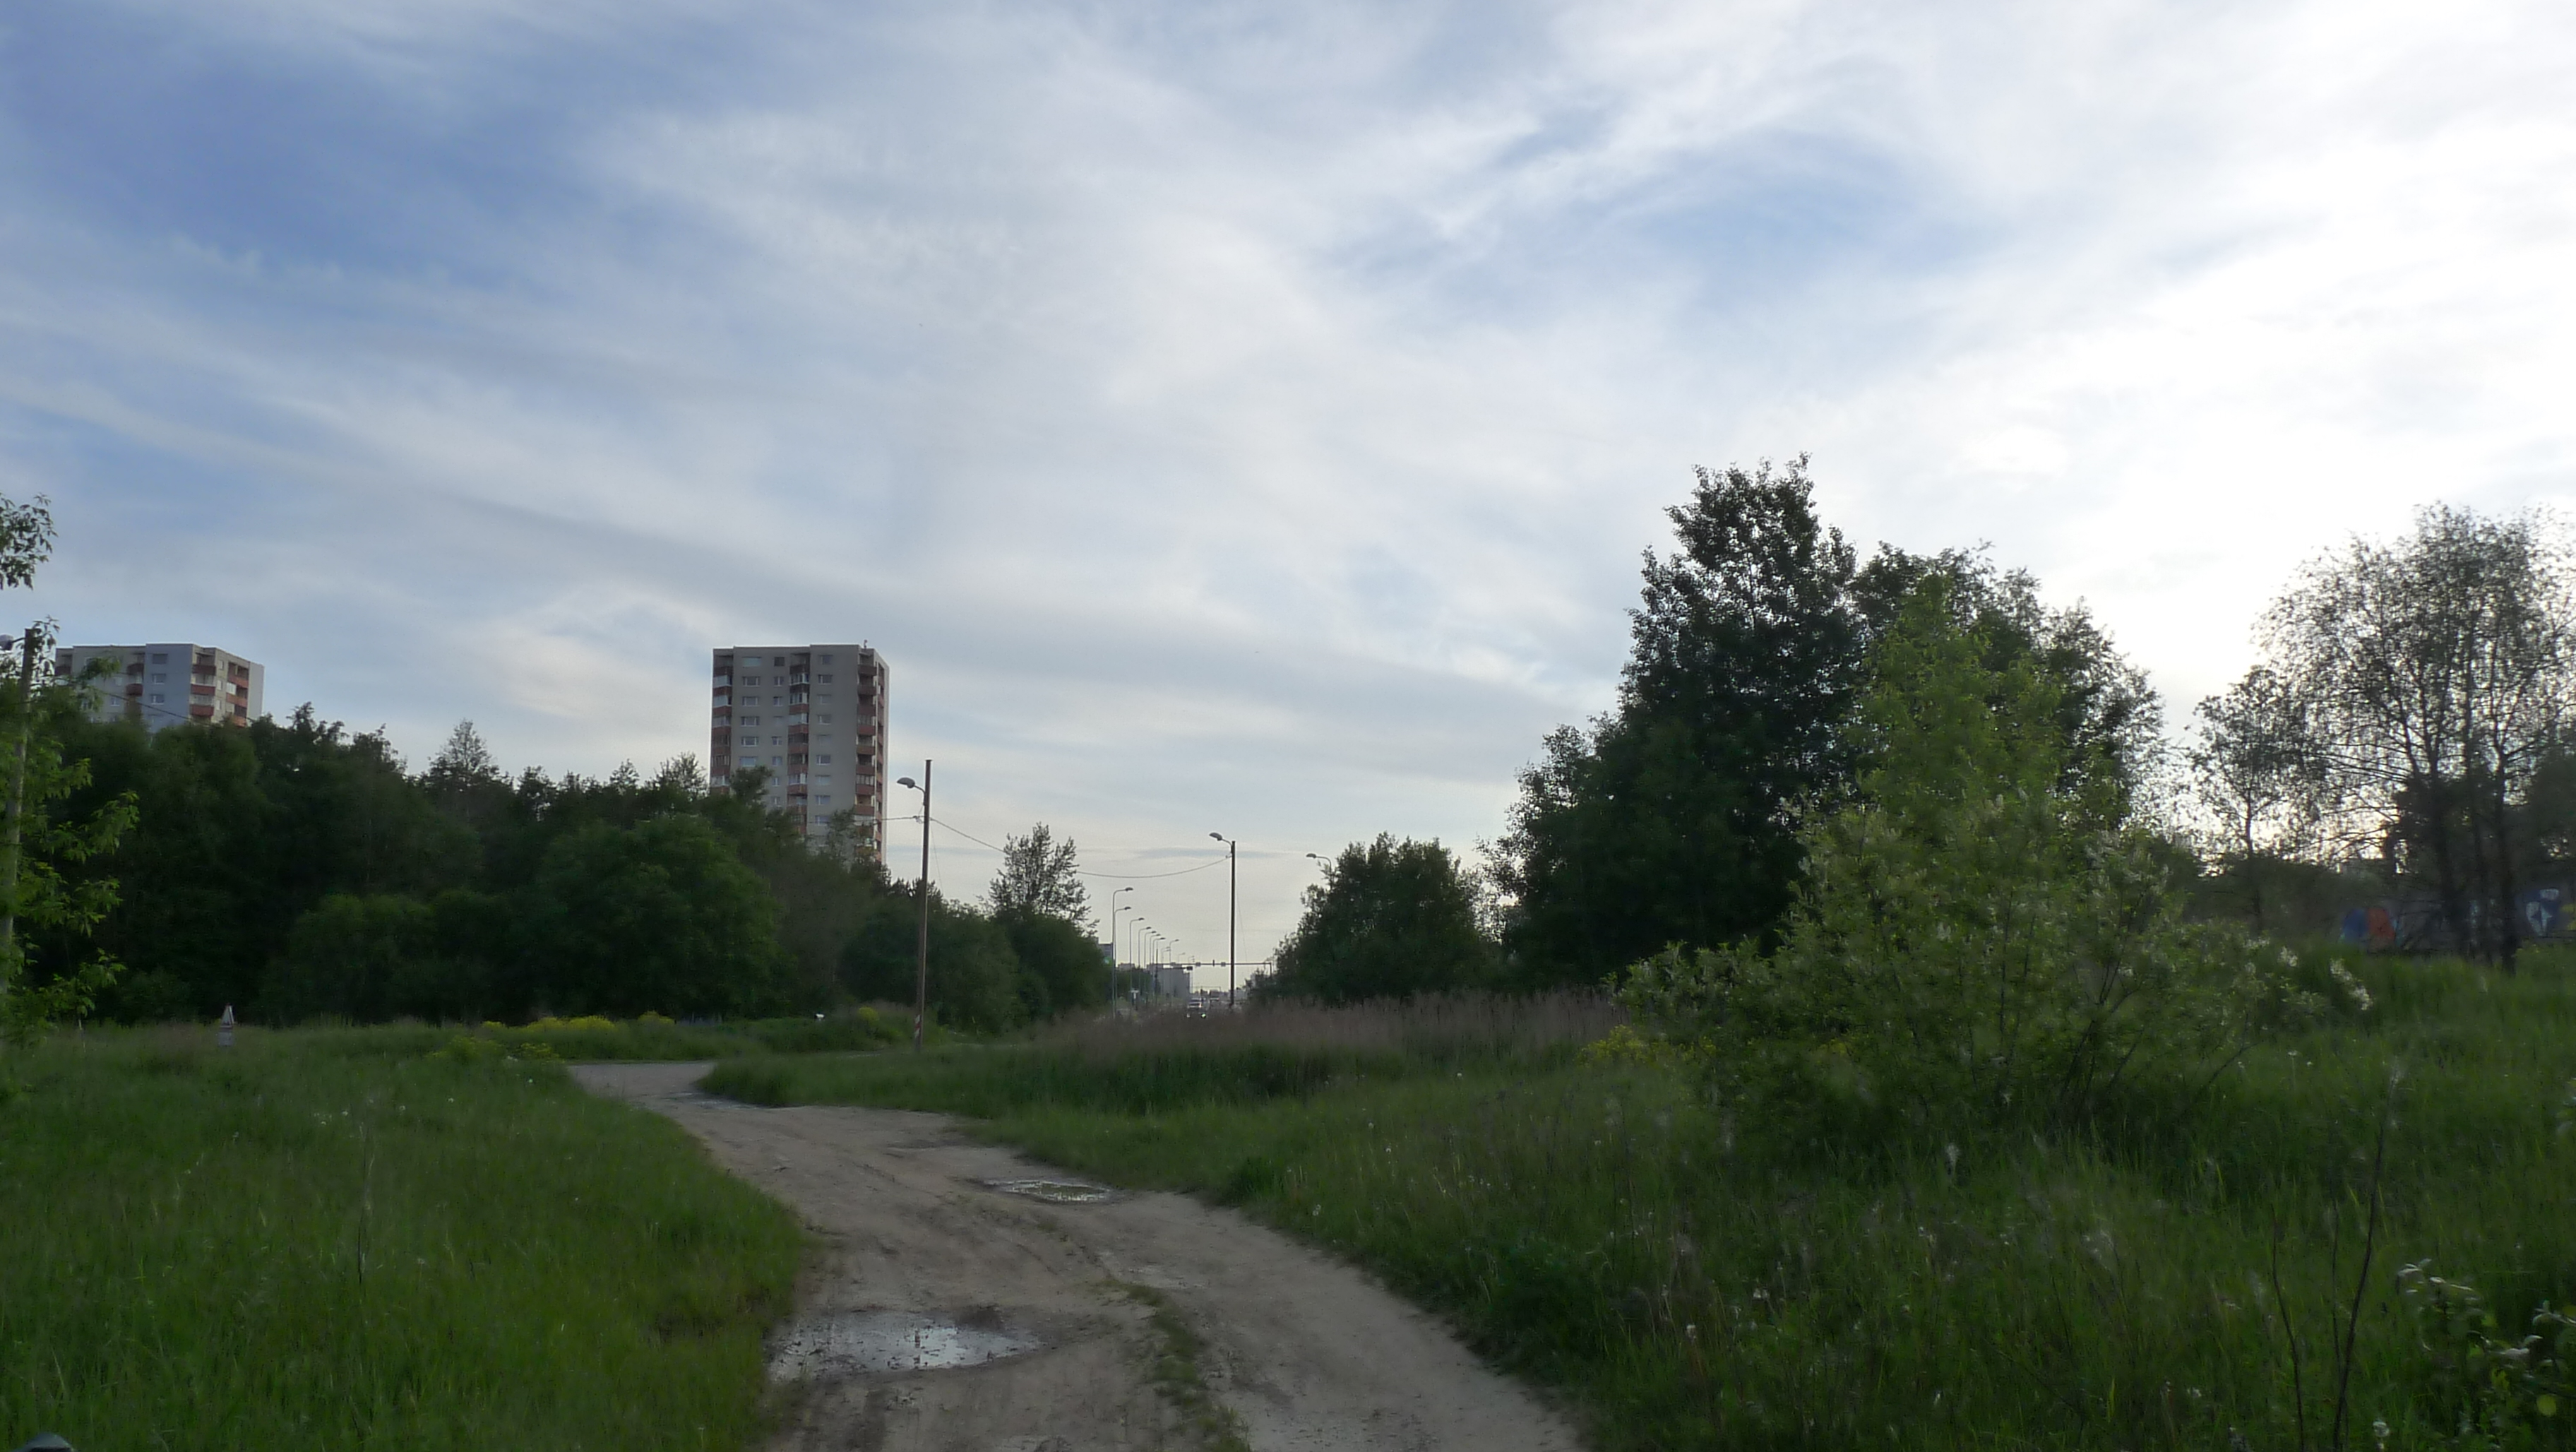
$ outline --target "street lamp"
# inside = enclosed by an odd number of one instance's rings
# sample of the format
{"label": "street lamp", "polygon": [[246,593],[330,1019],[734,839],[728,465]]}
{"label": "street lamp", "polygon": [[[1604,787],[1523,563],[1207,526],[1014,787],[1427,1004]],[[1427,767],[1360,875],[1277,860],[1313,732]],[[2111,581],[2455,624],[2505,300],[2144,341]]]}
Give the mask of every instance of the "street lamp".
{"label": "street lamp", "polygon": [[1236,905],[1237,899],[1236,866],[1237,843],[1220,832],[1211,831],[1208,836],[1227,845],[1229,870],[1229,907],[1228,956],[1229,978],[1228,1001],[1229,1010],[1236,1008]]}
{"label": "street lamp", "polygon": [[1109,895],[1112,906],[1112,935],[1110,941],[1110,952],[1108,1004],[1113,1012],[1115,1007],[1115,990],[1117,975],[1117,961],[1118,933],[1117,916],[1123,906],[1117,901],[1121,895],[1135,891],[1133,886],[1119,888]]}
{"label": "street lamp", "polygon": [[916,1007],[913,1025],[913,1047],[917,1053],[923,1048],[926,1022],[926,995],[930,910],[930,885],[928,881],[931,825],[930,799],[931,759],[925,758],[923,778],[918,785],[909,777],[898,778],[897,785],[919,791],[922,798],[922,845],[917,942]]}

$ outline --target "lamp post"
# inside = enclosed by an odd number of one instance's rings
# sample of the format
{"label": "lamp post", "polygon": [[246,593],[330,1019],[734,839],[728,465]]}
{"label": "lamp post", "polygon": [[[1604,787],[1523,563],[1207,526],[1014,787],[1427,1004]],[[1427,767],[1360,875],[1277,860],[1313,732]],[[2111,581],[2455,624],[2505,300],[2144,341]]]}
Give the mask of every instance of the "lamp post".
{"label": "lamp post", "polygon": [[1118,929],[1117,917],[1123,906],[1117,901],[1121,895],[1135,891],[1133,886],[1118,888],[1110,894],[1112,910],[1108,996],[1107,1002],[1110,1009],[1114,1013],[1117,970]]}
{"label": "lamp post", "polygon": [[931,760],[925,757],[923,778],[918,785],[910,777],[898,778],[898,785],[919,790],[922,798],[922,846],[917,943],[916,1012],[913,1024],[913,1047],[917,1053],[923,1048],[925,1035],[927,967],[930,913],[930,885],[928,880],[931,826],[930,798]]}
{"label": "lamp post", "polygon": [[1228,955],[1229,980],[1228,1005],[1230,1011],[1236,1008],[1236,910],[1237,896],[1236,865],[1237,843],[1218,832],[1211,831],[1210,838],[1224,842],[1228,849],[1229,883]]}

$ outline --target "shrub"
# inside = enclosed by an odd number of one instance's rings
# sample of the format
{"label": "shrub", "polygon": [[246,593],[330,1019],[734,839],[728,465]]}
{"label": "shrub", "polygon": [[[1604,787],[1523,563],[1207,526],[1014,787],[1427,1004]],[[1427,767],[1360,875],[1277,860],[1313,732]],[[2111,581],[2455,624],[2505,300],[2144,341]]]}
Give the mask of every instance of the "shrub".
{"label": "shrub", "polygon": [[2088,769],[2060,725],[2061,690],[2023,658],[1989,666],[1996,653],[1981,631],[1956,626],[1938,578],[1921,587],[1873,656],[1875,683],[1865,708],[1870,760],[1852,803],[1814,815],[1803,833],[1808,876],[1778,949],[1669,950],[1631,970],[1624,1001],[1669,1035],[1705,1041],[1717,1070],[1741,1089],[1846,1076],[1859,1095],[1933,1117],[2088,1119],[2125,1088],[2153,1078],[2170,1082],[2225,1061],[2255,1032],[2306,1016],[2317,1004],[2287,979],[2293,957],[2231,928],[2190,923],[2153,836],[2127,823],[2118,773]]}

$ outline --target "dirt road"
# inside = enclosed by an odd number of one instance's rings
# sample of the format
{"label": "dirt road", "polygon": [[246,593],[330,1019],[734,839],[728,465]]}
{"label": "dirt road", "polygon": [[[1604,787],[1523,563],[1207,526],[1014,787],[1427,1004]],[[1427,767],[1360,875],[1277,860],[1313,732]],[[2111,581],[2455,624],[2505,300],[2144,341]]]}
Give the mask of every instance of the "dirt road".
{"label": "dirt road", "polygon": [[1564,1422],[1525,1391],[1477,1362],[1444,1328],[1347,1267],[1232,1213],[1176,1195],[1111,1193],[960,1135],[945,1116],[844,1107],[754,1108],[697,1092],[704,1065],[586,1065],[573,1071],[586,1086],[671,1116],[705,1143],[718,1162],[791,1205],[830,1249],[800,1291],[797,1319],[773,1347],[772,1372],[790,1387],[796,1409],[777,1447],[1062,1452],[1219,1444],[1235,1429],[1256,1449],[1489,1449],[1493,1452],[1572,1452],[1579,1444]]}

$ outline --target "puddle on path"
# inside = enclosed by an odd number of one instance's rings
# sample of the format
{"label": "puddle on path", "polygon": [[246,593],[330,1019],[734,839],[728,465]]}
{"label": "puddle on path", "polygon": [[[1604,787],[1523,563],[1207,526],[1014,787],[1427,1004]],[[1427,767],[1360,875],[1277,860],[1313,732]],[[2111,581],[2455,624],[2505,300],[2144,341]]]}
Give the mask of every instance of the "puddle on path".
{"label": "puddle on path", "polygon": [[1098,1203],[1110,1199],[1113,1193],[1108,1187],[1083,1182],[1050,1179],[1006,1179],[982,1181],[985,1187],[1000,1192],[1062,1204]]}
{"label": "puddle on path", "polygon": [[1041,1344],[1034,1338],[995,1327],[980,1327],[904,1312],[851,1312],[811,1319],[793,1326],[779,1339],[769,1358],[769,1374],[773,1380],[789,1380],[818,1375],[840,1375],[969,1367],[1034,1350]]}

